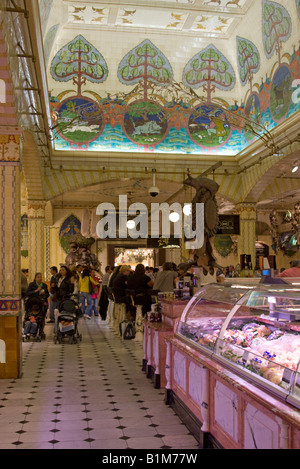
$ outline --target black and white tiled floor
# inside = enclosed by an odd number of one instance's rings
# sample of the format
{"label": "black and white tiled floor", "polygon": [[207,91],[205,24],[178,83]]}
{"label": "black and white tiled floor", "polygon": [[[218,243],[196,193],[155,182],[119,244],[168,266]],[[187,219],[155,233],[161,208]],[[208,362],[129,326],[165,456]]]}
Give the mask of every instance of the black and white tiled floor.
{"label": "black and white tiled floor", "polygon": [[82,341],[71,345],[67,340],[62,344],[54,344],[51,324],[45,326],[46,340],[41,342],[23,342],[23,377],[18,380],[0,380],[0,449],[169,449],[199,449],[197,442],[170,407],[164,404],[164,390],[154,389],[152,382],[148,380],[141,368],[143,353],[141,342],[120,340],[102,319],[95,318],[91,320],[81,319],[79,325]]}

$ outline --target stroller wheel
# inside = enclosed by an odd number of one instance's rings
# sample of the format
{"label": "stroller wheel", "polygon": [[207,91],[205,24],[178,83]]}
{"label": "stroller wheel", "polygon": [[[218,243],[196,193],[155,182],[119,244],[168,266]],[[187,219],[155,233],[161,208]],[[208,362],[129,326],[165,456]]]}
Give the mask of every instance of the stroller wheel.
{"label": "stroller wheel", "polygon": [[74,335],[73,337],[73,343],[76,344],[77,343],[77,339]]}

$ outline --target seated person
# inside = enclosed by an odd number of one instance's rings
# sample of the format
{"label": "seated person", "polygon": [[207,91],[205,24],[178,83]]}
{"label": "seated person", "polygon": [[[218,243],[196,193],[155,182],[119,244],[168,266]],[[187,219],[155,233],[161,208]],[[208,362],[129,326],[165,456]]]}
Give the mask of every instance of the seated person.
{"label": "seated person", "polygon": [[34,281],[29,284],[26,292],[26,296],[29,297],[36,296],[42,299],[44,303],[44,312],[46,316],[46,314],[48,306],[48,300],[49,294],[47,284],[44,283],[42,279],[42,274],[39,272],[35,274]]}
{"label": "seated person", "polygon": [[38,328],[37,317],[40,313],[40,309],[38,305],[33,305],[32,309],[28,314],[25,322],[24,329],[24,335],[26,336],[32,334],[36,334]]}
{"label": "seated person", "polygon": [[119,272],[112,282],[112,286],[116,301],[116,303],[127,303],[129,302],[127,297],[126,296],[126,289],[128,288],[127,283],[128,278],[131,273],[131,269],[130,266],[126,265],[122,265],[119,271]]}
{"label": "seated person", "polygon": [[176,285],[175,282],[176,277],[178,276],[177,272],[173,270],[173,265],[169,262],[165,262],[163,265],[163,270],[157,273],[156,277],[154,282],[153,289],[156,290],[163,292],[172,292]]}
{"label": "seated person", "polygon": [[127,284],[127,288],[135,291],[135,295],[139,296],[136,301],[141,301],[143,305],[142,312],[144,316],[149,310],[150,312],[152,302],[151,297],[148,293],[149,290],[152,289],[154,282],[145,272],[145,268],[143,264],[137,264],[135,271],[128,279]]}

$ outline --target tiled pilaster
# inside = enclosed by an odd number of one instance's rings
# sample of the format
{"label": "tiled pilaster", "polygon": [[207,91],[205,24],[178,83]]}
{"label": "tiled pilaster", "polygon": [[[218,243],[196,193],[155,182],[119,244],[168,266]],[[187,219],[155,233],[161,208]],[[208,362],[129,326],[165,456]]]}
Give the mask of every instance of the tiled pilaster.
{"label": "tiled pilaster", "polygon": [[44,250],[45,242],[44,244],[45,230],[45,205],[46,205],[44,201],[28,201],[28,231],[29,253],[29,280],[33,281],[34,277],[37,272],[41,272],[44,277],[45,269],[45,254]]}
{"label": "tiled pilaster", "polygon": [[1,261],[0,276],[0,370],[0,378],[18,378],[21,374],[21,324],[20,265],[20,165],[20,134],[17,128],[0,127],[0,257]]}

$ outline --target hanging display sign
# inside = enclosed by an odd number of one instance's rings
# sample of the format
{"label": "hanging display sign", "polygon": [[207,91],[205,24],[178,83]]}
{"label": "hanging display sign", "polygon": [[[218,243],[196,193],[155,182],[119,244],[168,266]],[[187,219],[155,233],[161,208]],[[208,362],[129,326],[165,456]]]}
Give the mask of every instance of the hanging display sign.
{"label": "hanging display sign", "polygon": [[219,215],[219,220],[216,234],[223,235],[227,234],[232,235],[239,235],[240,233],[240,219],[239,215]]}

